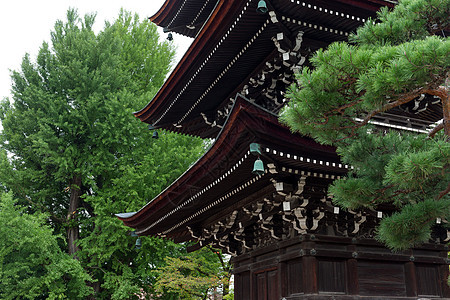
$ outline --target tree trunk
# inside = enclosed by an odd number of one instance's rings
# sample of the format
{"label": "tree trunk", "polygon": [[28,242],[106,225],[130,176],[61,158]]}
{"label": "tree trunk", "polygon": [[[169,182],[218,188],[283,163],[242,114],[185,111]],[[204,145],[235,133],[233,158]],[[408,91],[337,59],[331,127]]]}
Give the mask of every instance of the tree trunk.
{"label": "tree trunk", "polygon": [[447,140],[450,140],[450,105],[449,92],[447,87],[446,87],[443,94],[443,97],[441,98],[443,110],[443,119],[444,131],[447,137]]}
{"label": "tree trunk", "polygon": [[228,277],[226,283],[223,284],[223,296],[225,296],[229,294],[230,277]]}
{"label": "tree trunk", "polygon": [[94,281],[96,282],[89,282],[88,285],[92,287],[94,290],[94,294],[86,298],[86,299],[91,300],[95,300],[97,295],[102,291],[101,284],[99,281]]}
{"label": "tree trunk", "polygon": [[449,95],[450,83],[450,72],[447,72],[447,75],[444,84],[444,86],[439,89],[441,93],[438,95],[440,98],[442,103],[443,115],[443,123],[444,131],[447,137],[447,141],[449,141],[450,143],[450,99]]}
{"label": "tree trunk", "polygon": [[79,238],[79,229],[78,224],[76,220],[76,214],[80,203],[81,191],[81,175],[75,175],[72,180],[70,184],[70,199],[69,208],[67,216],[67,222],[68,226],[67,229],[67,233],[68,251],[70,255],[74,255],[80,248],[75,244]]}
{"label": "tree trunk", "polygon": [[[431,95],[436,96],[440,98],[442,104],[443,120],[442,127],[438,125],[439,129],[439,130],[443,128],[448,141],[450,142],[450,98],[449,94],[450,84],[450,74],[449,72],[445,81],[444,86],[441,86],[436,89],[428,90],[425,92]],[[436,131],[432,133],[433,137],[437,131]]]}

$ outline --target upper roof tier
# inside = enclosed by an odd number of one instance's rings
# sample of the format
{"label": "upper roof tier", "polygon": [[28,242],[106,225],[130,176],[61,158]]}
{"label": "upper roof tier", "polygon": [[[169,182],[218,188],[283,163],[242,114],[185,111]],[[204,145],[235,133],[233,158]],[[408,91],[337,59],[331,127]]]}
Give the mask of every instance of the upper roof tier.
{"label": "upper roof tier", "polygon": [[346,40],[349,34],[361,25],[383,5],[393,6],[393,1],[370,0],[340,0],[328,1],[306,0],[302,1],[290,0],[267,1],[268,12],[264,14],[256,13],[258,0],[221,0],[217,1],[179,0],[168,0],[151,20],[169,30],[191,36],[196,36],[194,41],[180,62],[151,102],[141,110],[135,113],[138,118],[154,127],[202,137],[215,137],[222,127],[229,112],[235,95],[240,92],[253,102],[273,112],[277,113],[284,103],[284,89],[294,81],[293,71],[303,64],[308,64],[307,58],[310,53],[335,41]]}
{"label": "upper roof tier", "polygon": [[195,37],[203,26],[212,12],[218,1],[216,0],[205,0],[201,1],[195,0],[167,0],[157,13],[149,19],[159,26],[163,27],[166,31],[175,32],[190,37]]}

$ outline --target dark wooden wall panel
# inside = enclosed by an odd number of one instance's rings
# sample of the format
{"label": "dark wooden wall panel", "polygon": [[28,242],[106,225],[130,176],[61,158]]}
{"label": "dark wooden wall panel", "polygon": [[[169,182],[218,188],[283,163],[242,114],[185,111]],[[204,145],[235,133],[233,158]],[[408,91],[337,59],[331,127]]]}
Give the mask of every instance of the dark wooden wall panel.
{"label": "dark wooden wall panel", "polygon": [[348,259],[346,263],[346,268],[347,278],[346,276],[347,284],[347,293],[350,295],[357,295],[359,292],[359,281],[358,277],[357,268],[358,263],[356,259]]}
{"label": "dark wooden wall panel", "polygon": [[266,296],[267,286],[266,273],[264,272],[262,273],[256,274],[256,280],[257,288],[256,295],[256,299],[267,300],[268,300]]}
{"label": "dark wooden wall panel", "polygon": [[416,264],[416,273],[418,281],[418,296],[440,296],[441,294],[439,275],[439,271],[437,266],[420,264]]}
{"label": "dark wooden wall panel", "polygon": [[326,260],[318,260],[318,278],[319,292],[329,292],[346,293],[346,272],[345,261],[341,260],[340,261]]}
{"label": "dark wooden wall panel", "polygon": [[403,264],[399,263],[387,262],[389,263],[370,261],[358,261],[358,267],[359,287],[360,295],[369,296],[406,296],[405,282],[404,269]]}
{"label": "dark wooden wall panel", "polygon": [[250,299],[250,288],[251,290],[250,281],[250,272],[244,272],[246,273],[235,274],[235,291],[234,291],[236,299]]}
{"label": "dark wooden wall panel", "polygon": [[[271,270],[265,271],[255,274],[256,288],[256,296],[255,300],[279,300],[280,296],[279,294],[278,269],[273,269]],[[245,298],[235,298],[238,299],[247,299]]]}
{"label": "dark wooden wall panel", "polygon": [[287,280],[288,284],[288,294],[290,295],[303,292],[303,284],[302,263],[301,258],[293,260],[292,260],[287,263],[288,276]]}
{"label": "dark wooden wall panel", "polygon": [[268,300],[278,300],[280,299],[279,295],[278,282],[278,271],[276,270],[271,271],[267,272],[267,285],[268,291],[267,289]]}
{"label": "dark wooden wall panel", "polygon": [[317,266],[318,266],[316,257],[309,256],[305,256],[302,258],[303,274],[303,281],[304,279],[303,286],[304,292],[313,294],[318,293],[317,272]]}
{"label": "dark wooden wall panel", "polygon": [[[317,236],[310,238],[294,239],[262,247],[243,255],[233,258],[235,277],[235,300],[279,300],[284,297],[289,300],[318,300],[381,299],[432,298],[440,297],[450,300],[450,293],[447,284],[448,266],[438,259],[447,255],[445,251],[438,252],[432,249],[427,256],[415,256],[414,260],[410,259],[410,254],[406,255],[393,253],[386,250],[380,251],[380,246],[370,241],[358,244],[351,240],[347,239],[338,240],[323,236]],[[425,247],[421,252],[427,254]],[[361,251],[360,246],[365,248]]]}

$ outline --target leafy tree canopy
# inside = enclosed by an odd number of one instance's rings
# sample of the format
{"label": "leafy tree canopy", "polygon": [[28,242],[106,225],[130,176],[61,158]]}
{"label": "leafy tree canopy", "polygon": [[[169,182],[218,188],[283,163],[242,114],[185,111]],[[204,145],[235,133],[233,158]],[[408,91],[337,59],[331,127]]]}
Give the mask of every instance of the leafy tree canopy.
{"label": "leafy tree canopy", "polygon": [[92,293],[92,289],[85,285],[85,281],[92,280],[82,267],[80,263],[61,250],[57,241],[63,237],[53,235],[52,230],[46,223],[47,216],[41,213],[27,214],[22,207],[18,206],[10,193],[1,193],[0,198],[0,218],[2,222],[0,229],[0,299],[57,299],[61,298],[80,299],[85,297]]}
{"label": "leafy tree canopy", "polygon": [[[291,86],[289,93],[290,102],[281,114],[281,118],[291,129],[313,137],[319,142],[338,146],[338,151],[344,161],[354,167],[347,178],[334,182],[329,191],[337,204],[347,208],[374,207],[382,203],[391,203],[397,206],[398,212],[382,220],[378,232],[378,238],[392,248],[400,250],[428,241],[432,227],[437,218],[448,219],[450,211],[449,186],[450,147],[448,142],[450,134],[450,102],[449,98],[450,40],[444,33],[450,27],[450,0],[403,0],[391,12],[386,8],[381,9],[376,20],[369,20],[350,37],[350,43],[342,42],[333,43],[325,50],[318,50],[310,60],[312,67],[305,67],[297,76],[298,84]],[[369,130],[367,126],[374,116],[414,100],[423,94],[439,97],[442,105],[443,122],[437,126],[429,133],[429,137],[396,132],[387,134],[374,128]],[[446,134],[436,134],[442,128]]]}
{"label": "leafy tree canopy", "polygon": [[66,21],[57,21],[51,35],[51,44],[43,43],[35,62],[26,54],[19,71],[13,71],[13,99],[1,101],[0,113],[3,129],[0,135],[0,145],[5,150],[0,157],[0,187],[12,192],[28,213],[43,212],[47,215],[55,234],[66,236],[65,241],[58,239],[59,247],[76,258],[93,280],[89,284],[93,287],[96,299],[127,299],[142,289],[149,290],[156,277],[152,272],[162,265],[167,255],[178,256],[184,253],[184,247],[155,238],[143,238],[142,250],[137,252],[134,246],[136,238],[130,236],[130,231],[113,214],[138,210],[181,174],[204,150],[204,143],[200,139],[163,132],[158,140],[152,139],[147,127],[133,116],[132,112],[145,106],[162,84],[174,55],[173,46],[166,41],[160,42],[155,25],[123,11],[114,23],[107,23],[102,31],[97,34],[92,30],[96,15],[90,15],[80,18],[75,10],[68,10]]}
{"label": "leafy tree canopy", "polygon": [[206,299],[212,293],[220,287],[224,296],[228,293],[228,287],[231,274],[231,266],[227,260],[225,262],[220,252],[209,247],[204,247],[199,250],[179,257],[166,257],[166,265],[157,270],[158,279],[156,283],[156,291],[163,294],[170,292],[175,293],[183,299]]}

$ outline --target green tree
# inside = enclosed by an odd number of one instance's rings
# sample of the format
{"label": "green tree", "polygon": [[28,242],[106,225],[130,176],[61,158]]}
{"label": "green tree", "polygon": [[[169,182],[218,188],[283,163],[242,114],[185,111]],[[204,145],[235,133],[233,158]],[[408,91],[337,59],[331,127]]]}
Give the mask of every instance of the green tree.
{"label": "green tree", "polygon": [[205,299],[214,292],[221,288],[223,297],[229,293],[229,282],[231,274],[231,265],[229,261],[225,261],[220,251],[208,247],[204,247],[199,250],[179,257],[165,257],[166,264],[158,269],[155,289],[157,293],[174,293],[182,299]]}
{"label": "green tree", "polygon": [[66,236],[66,242],[58,240],[60,246],[77,259],[93,278],[91,283],[98,299],[127,299],[142,289],[150,289],[154,278],[151,271],[163,264],[165,255],[176,256],[183,252],[182,247],[160,239],[144,238],[142,252],[134,249],[135,238],[130,236],[130,230],[114,217],[115,213],[138,210],[183,172],[204,150],[203,140],[162,132],[158,140],[152,139],[146,125],[134,118],[132,112],[145,106],[162,84],[174,55],[172,44],[159,42],[156,26],[147,21],[140,22],[138,17],[122,11],[114,24],[107,23],[100,33],[93,33],[94,15],[87,15],[81,20],[75,10],[68,10],[66,22],[58,21],[51,34],[51,44],[43,43],[35,63],[25,54],[20,71],[12,72],[13,86],[13,101],[6,100],[1,103],[0,116],[3,127],[0,137],[1,147],[9,153],[0,157],[0,166],[5,169],[0,174],[0,186],[12,192],[29,213],[40,211],[46,213],[55,233]]}
{"label": "green tree", "polygon": [[123,157],[124,161],[118,166],[117,175],[109,181],[104,183],[103,187],[94,194],[85,199],[91,205],[96,217],[82,220],[82,227],[89,228],[89,233],[80,242],[82,249],[80,256],[82,261],[86,261],[86,267],[98,278],[104,280],[102,294],[106,298],[127,299],[142,288],[144,292],[152,292],[154,283],[156,279],[156,270],[165,264],[165,256],[176,257],[185,254],[185,246],[176,244],[170,241],[152,237],[141,237],[143,247],[139,250],[135,249],[136,237],[130,237],[130,228],[124,226],[113,214],[120,212],[130,212],[138,210],[184,172],[188,167],[203,151],[203,141],[184,136],[162,132],[157,140],[151,138],[151,132],[145,129],[142,136],[146,142],[144,146],[137,146]]}
{"label": "green tree", "polygon": [[79,261],[75,260],[60,249],[57,240],[63,237],[53,235],[52,230],[46,223],[47,216],[41,213],[29,214],[25,213],[23,208],[17,206],[10,193],[1,193],[0,198],[0,218],[2,222],[0,229],[0,299],[57,299],[61,298],[78,299],[83,298],[92,293],[92,289],[85,285],[85,281],[92,280],[82,267]]}
{"label": "green tree", "polygon": [[[450,211],[449,184],[450,149],[448,144],[450,133],[450,101],[449,96],[450,40],[444,33],[450,26],[450,0],[403,0],[391,11],[384,7],[378,14],[378,20],[370,20],[350,37],[350,43],[340,42],[331,44],[326,50],[319,50],[311,59],[312,68],[305,67],[297,76],[298,84],[291,87],[289,94],[291,101],[282,113],[281,119],[294,130],[311,136],[320,142],[338,146],[338,152],[344,161],[354,167],[345,179],[334,182],[329,191],[337,204],[347,208],[374,207],[383,203],[391,203],[397,206],[397,212],[383,219],[378,229],[378,238],[393,249],[402,250],[427,241],[436,218],[448,219]],[[400,132],[386,134],[373,128],[369,129],[368,124],[373,116],[414,100],[423,93],[439,97],[442,104],[443,122],[435,127],[428,136],[412,135]]]}

